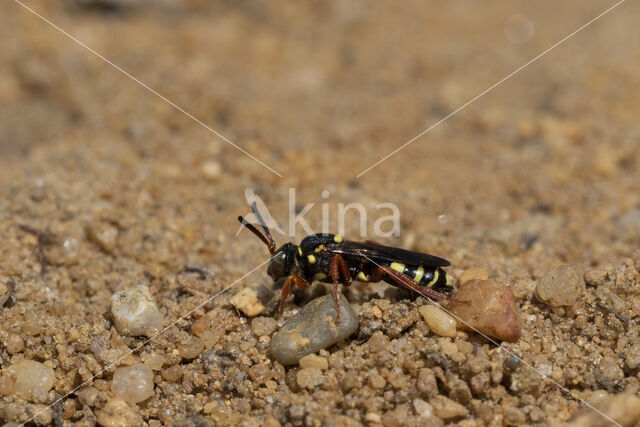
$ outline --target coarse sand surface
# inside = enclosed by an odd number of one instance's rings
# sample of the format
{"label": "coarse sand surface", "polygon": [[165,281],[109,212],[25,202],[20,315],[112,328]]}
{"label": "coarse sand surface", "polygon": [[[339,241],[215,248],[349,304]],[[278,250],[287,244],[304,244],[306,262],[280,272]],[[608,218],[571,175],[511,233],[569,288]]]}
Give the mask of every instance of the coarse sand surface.
{"label": "coarse sand surface", "polygon": [[[342,0],[331,2],[160,0],[44,0],[24,3],[130,74],[136,82],[13,1],[4,1],[0,11],[0,421],[44,425],[312,426],[489,425],[609,425],[610,418],[627,427],[640,423],[640,88],[637,2],[623,3],[365,174],[357,175],[613,5],[604,1],[452,2]],[[311,300],[330,292],[330,286],[318,283],[289,297],[282,318],[276,318],[280,292],[263,267],[242,278],[269,258],[266,246],[246,230],[238,234],[237,216],[249,214],[244,188],[254,189],[285,234],[273,230],[277,243],[298,242],[308,233],[290,214],[313,204],[303,218],[313,231],[344,229],[345,238],[378,242],[447,258],[455,287],[463,276],[485,275],[513,292],[521,329],[520,340],[499,347],[476,332],[427,326],[426,299],[387,285],[355,283],[341,289],[358,318],[358,332],[287,367],[269,355],[270,339]],[[119,311],[135,287],[140,312]],[[398,235],[380,236],[390,228],[391,205],[398,209]],[[191,118],[142,86],[139,81],[184,110]],[[138,333],[137,313],[145,313],[145,329]],[[193,118],[229,139],[227,143]]]}

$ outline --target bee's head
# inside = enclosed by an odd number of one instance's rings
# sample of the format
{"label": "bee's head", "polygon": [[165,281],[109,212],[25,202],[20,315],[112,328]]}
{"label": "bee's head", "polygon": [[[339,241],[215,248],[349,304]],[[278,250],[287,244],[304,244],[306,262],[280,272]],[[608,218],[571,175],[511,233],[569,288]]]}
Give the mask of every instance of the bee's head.
{"label": "bee's head", "polygon": [[292,243],[287,243],[276,250],[276,244],[258,210],[254,201],[251,206],[254,213],[262,227],[263,233],[249,223],[242,217],[238,217],[239,222],[247,228],[263,242],[268,248],[271,255],[271,260],[268,269],[268,274],[276,281],[291,274],[296,264],[296,258],[297,246]]}
{"label": "bee's head", "polygon": [[296,255],[297,247],[292,243],[286,243],[274,252],[276,253],[273,255],[268,268],[268,273],[271,278],[276,281],[291,274],[296,264]]}

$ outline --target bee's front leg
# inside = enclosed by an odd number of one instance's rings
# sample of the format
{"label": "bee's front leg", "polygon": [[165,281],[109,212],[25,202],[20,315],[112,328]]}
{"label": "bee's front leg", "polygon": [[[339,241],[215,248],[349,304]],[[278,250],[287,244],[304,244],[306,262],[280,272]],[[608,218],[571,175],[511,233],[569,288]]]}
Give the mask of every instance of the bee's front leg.
{"label": "bee's front leg", "polygon": [[303,289],[309,287],[311,283],[310,283],[298,275],[294,273],[294,274],[289,275],[285,281],[282,289],[280,306],[279,309],[279,317],[282,316],[286,299],[289,295],[292,284],[296,283],[295,284],[298,288]]}
{"label": "bee's front leg", "polygon": [[338,297],[338,283],[340,282],[348,286],[351,281],[348,265],[342,256],[338,254],[333,257],[329,266],[329,273],[333,283],[333,287],[332,294],[334,302],[336,306],[337,314],[336,319],[336,323],[340,322],[341,309]]}

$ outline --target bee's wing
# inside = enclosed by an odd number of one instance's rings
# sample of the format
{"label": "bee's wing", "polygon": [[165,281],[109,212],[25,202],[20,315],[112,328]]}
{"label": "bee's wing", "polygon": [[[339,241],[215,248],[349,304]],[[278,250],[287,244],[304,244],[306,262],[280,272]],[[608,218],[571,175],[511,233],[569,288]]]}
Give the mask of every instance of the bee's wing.
{"label": "bee's wing", "polygon": [[374,262],[379,262],[387,264],[393,262],[399,262],[407,264],[428,267],[442,267],[451,266],[450,262],[442,258],[435,256],[388,246],[384,246],[373,242],[363,242],[345,241],[340,244],[331,246],[326,248],[329,252],[349,256],[353,256],[368,259]]}

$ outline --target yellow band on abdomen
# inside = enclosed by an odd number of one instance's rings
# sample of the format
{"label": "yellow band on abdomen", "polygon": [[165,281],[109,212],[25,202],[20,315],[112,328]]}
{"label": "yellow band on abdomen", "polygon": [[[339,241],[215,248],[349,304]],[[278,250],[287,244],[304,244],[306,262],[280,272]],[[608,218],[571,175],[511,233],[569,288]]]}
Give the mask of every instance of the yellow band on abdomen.
{"label": "yellow band on abdomen", "polygon": [[405,264],[397,262],[392,262],[390,265],[390,267],[394,270],[398,272],[403,273],[405,269]]}
{"label": "yellow band on abdomen", "polygon": [[436,268],[434,271],[433,275],[433,279],[427,284],[427,287],[432,287],[435,285],[439,278],[439,269]]}

